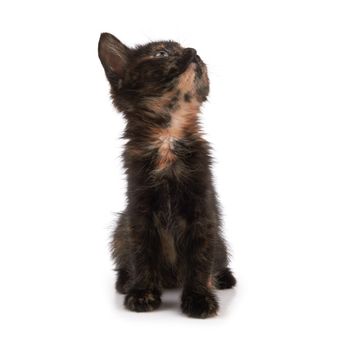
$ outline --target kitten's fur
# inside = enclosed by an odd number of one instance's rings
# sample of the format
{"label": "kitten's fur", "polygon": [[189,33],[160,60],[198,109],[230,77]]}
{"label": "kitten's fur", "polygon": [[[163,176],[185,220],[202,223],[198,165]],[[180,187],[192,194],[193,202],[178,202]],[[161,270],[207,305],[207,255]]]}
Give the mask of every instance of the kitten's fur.
{"label": "kitten's fur", "polygon": [[127,141],[123,156],[128,181],[127,196],[128,202],[126,210],[120,215],[111,246],[118,273],[116,287],[119,292],[126,294],[125,305],[131,311],[149,311],[158,308],[161,302],[160,296],[163,288],[183,287],[181,308],[188,316],[204,318],[215,315],[218,309],[218,303],[214,292],[215,288],[222,289],[234,287],[236,281],[228,266],[228,256],[224,241],[220,233],[220,215],[210,169],[211,161],[208,144],[202,137],[198,121],[198,113],[209,92],[209,83],[206,67],[194,49],[181,47],[178,43],[171,41],[154,42],[132,49],[127,47],[111,34],[103,33],[100,38],[98,50],[100,59],[111,86],[111,93],[114,105],[124,114],[127,122],[124,137]]}

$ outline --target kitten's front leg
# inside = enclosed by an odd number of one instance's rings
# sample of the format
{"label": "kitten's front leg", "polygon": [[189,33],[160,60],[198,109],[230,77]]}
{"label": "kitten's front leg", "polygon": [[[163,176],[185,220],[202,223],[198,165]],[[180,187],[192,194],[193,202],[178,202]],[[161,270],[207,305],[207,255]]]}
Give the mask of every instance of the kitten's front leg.
{"label": "kitten's front leg", "polygon": [[124,301],[126,308],[132,311],[139,312],[153,311],[159,307],[161,303],[161,288],[158,267],[159,269],[159,250],[160,241],[158,233],[149,218],[140,216],[135,216],[131,222],[133,223],[132,236],[132,245],[133,249],[132,253],[134,262],[134,277],[132,285],[127,294]]}
{"label": "kitten's front leg", "polygon": [[193,223],[189,232],[188,231],[187,243],[185,253],[186,269],[185,282],[181,302],[182,311],[190,317],[201,318],[207,318],[216,315],[218,310],[218,302],[210,284],[211,268],[213,263],[214,253],[213,237],[211,236],[211,232],[205,230],[209,226],[205,219],[200,219]]}

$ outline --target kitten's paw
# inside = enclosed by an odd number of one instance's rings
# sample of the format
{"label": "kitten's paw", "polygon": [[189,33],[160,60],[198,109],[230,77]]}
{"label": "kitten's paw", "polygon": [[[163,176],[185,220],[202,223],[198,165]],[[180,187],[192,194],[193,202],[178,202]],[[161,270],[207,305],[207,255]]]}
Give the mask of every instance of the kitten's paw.
{"label": "kitten's paw", "polygon": [[216,280],[215,284],[216,288],[221,289],[228,289],[233,288],[236,284],[236,280],[231,271],[229,268],[225,268],[216,276]]}
{"label": "kitten's paw", "polygon": [[216,315],[218,310],[218,303],[214,294],[210,291],[197,292],[193,292],[185,291],[182,296],[182,301],[181,306],[183,313],[191,317],[198,318],[206,318],[211,317]]}
{"label": "kitten's paw", "polygon": [[128,292],[125,298],[124,303],[125,307],[129,310],[137,312],[143,312],[152,311],[158,308],[161,303],[160,292],[156,290],[146,290],[148,289],[141,290],[137,289],[133,289]]}

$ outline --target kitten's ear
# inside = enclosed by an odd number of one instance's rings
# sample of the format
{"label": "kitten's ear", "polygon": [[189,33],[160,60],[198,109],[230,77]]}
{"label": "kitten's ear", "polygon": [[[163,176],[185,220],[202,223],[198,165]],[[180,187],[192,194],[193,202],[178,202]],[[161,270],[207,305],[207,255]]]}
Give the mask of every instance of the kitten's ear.
{"label": "kitten's ear", "polygon": [[128,58],[128,56],[130,49],[127,47],[111,34],[107,33],[102,33],[99,40],[98,49],[98,55],[108,77],[109,78],[115,78],[119,79],[123,77]]}

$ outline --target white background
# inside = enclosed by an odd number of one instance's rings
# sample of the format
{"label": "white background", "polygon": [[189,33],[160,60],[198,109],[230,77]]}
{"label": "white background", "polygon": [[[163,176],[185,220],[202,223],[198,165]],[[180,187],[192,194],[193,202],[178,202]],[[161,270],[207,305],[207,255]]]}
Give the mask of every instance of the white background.
{"label": "white background", "polygon": [[[172,1],[2,1],[0,7],[0,153],[0,219],[0,349],[21,349],[183,349],[342,349],[343,295],[342,270],[343,154],[343,14],[341,1],[292,0],[282,1]],[[232,266],[239,282],[236,290],[220,292],[221,312],[217,319],[195,320],[184,317],[179,310],[179,293],[166,292],[161,310],[146,314],[130,313],[122,308],[122,297],[114,292],[114,275],[108,249],[108,242],[115,215],[125,207],[125,179],[121,166],[123,118],[111,106],[107,81],[97,56],[98,35],[104,31],[110,31],[128,45],[160,39],[175,39],[185,46],[195,47],[208,65],[212,84],[210,98],[203,110],[203,123],[216,160],[214,168],[217,189],[223,206],[226,236],[231,244],[233,256]]]}

